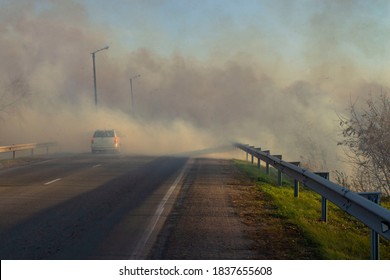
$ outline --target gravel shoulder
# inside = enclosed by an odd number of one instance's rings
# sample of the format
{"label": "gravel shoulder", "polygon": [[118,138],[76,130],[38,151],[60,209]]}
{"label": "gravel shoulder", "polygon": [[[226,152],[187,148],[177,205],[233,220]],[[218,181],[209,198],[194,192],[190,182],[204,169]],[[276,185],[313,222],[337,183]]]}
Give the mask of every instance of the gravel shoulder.
{"label": "gravel shoulder", "polygon": [[275,214],[275,208],[269,198],[239,170],[232,160],[199,158],[195,160],[184,181],[181,193],[175,206],[167,220],[149,256],[150,259],[204,259],[225,260],[234,259],[238,260],[251,259],[315,259],[315,252],[303,237],[302,232],[293,225],[287,223]]}

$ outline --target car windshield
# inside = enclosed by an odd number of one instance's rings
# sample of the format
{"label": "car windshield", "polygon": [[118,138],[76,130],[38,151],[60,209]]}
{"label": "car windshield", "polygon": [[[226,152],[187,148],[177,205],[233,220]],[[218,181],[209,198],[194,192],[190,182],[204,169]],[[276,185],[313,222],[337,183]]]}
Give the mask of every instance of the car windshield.
{"label": "car windshield", "polygon": [[108,131],[106,131],[106,137],[114,137],[115,135],[114,136],[114,131],[112,130]]}
{"label": "car windshield", "polygon": [[95,137],[114,137],[115,135],[113,130],[108,130],[106,131],[95,131],[94,136]]}

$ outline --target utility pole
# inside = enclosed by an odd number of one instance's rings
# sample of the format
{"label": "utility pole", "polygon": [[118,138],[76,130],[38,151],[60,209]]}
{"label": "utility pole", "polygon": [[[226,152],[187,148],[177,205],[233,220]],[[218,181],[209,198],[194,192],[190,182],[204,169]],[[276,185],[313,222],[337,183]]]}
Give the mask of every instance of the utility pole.
{"label": "utility pole", "polygon": [[134,100],[133,91],[132,80],[141,76],[142,75],[137,75],[135,76],[134,76],[129,79],[130,80],[130,84],[131,100],[131,112],[134,116],[135,115],[134,106]]}
{"label": "utility pole", "polygon": [[95,54],[98,52],[104,50],[106,50],[110,47],[108,45],[103,48],[95,51],[90,54],[92,54],[93,66],[93,71],[94,87],[94,91],[95,105],[97,109],[97,94],[96,77],[96,73],[95,58]]}

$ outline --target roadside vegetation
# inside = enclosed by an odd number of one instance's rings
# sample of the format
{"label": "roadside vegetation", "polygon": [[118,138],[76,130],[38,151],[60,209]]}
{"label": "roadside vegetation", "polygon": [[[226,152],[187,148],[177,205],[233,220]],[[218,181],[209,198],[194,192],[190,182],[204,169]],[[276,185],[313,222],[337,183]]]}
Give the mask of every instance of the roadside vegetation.
{"label": "roadside vegetation", "polygon": [[345,153],[345,160],[353,168],[353,172],[349,176],[342,171],[336,172],[336,180],[341,184],[353,190],[360,191],[377,191],[382,192],[385,196],[390,196],[390,99],[388,95],[382,92],[380,95],[369,95],[365,101],[359,100],[350,104],[347,115],[339,117],[342,140],[338,143],[343,149]]}
{"label": "roadside vegetation", "polygon": [[5,168],[9,168],[16,167],[29,164],[36,162],[41,161],[45,158],[41,156],[36,156],[34,157],[22,157],[14,159],[0,159],[0,169]]}
{"label": "roadside vegetation", "polygon": [[[311,247],[311,258],[318,259],[344,260],[349,259],[370,259],[370,229],[350,215],[346,213],[328,201],[328,223],[321,222],[321,196],[300,184],[300,189],[299,198],[294,198],[294,193],[293,182],[286,178],[283,181],[283,187],[277,186],[277,180],[276,171],[271,169],[270,175],[265,175],[265,168],[261,167],[260,172],[257,167],[245,161],[235,160],[235,164],[251,182],[253,186],[246,190],[252,194],[249,199],[255,204],[258,199],[265,196],[274,207],[267,207],[272,210],[272,215],[280,219],[283,225],[295,228],[301,233],[301,245],[307,245]],[[390,242],[380,236],[380,259],[390,259]],[[380,203],[385,208],[390,209],[390,203],[389,199],[385,199]],[[262,215],[260,206],[257,215]]]}

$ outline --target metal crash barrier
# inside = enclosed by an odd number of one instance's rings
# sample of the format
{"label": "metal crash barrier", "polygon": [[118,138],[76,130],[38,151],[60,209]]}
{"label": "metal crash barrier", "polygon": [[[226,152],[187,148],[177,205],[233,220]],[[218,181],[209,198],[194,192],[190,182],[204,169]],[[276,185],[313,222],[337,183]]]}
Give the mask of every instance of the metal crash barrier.
{"label": "metal crash barrier", "polygon": [[45,143],[38,143],[22,144],[6,146],[0,146],[0,153],[4,153],[11,152],[12,154],[12,158],[15,159],[16,157],[16,151],[29,150],[31,150],[31,155],[34,155],[34,150],[37,149],[46,149],[46,154],[50,153],[49,152],[49,148],[52,147],[57,146],[57,143],[53,142],[49,142]]}
{"label": "metal crash barrier", "polygon": [[252,156],[252,163],[254,157],[258,159],[258,166],[260,166],[260,161],[265,161],[267,174],[269,173],[269,164],[278,170],[278,182],[281,187],[281,172],[295,180],[294,187],[294,196],[298,198],[299,190],[299,181],[309,188],[322,196],[322,220],[326,223],[326,204],[328,200],[363,223],[371,229],[371,259],[379,259],[379,245],[378,234],[389,240],[390,240],[390,210],[379,206],[379,193],[358,193],[350,190],[328,180],[329,175],[323,172],[316,174],[311,172],[306,169],[302,168],[295,162],[291,163],[283,161],[281,156],[272,156],[269,151],[263,151],[259,148],[234,142],[234,146],[244,151]]}

